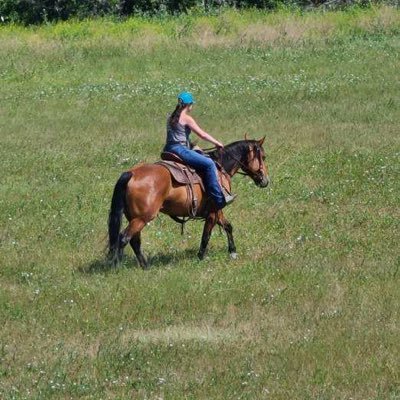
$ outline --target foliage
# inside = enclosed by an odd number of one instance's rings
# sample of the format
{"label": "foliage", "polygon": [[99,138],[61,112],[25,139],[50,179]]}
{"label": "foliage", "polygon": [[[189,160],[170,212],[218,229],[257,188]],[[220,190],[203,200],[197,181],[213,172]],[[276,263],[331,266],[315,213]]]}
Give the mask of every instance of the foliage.
{"label": "foliage", "polygon": [[[322,0],[224,0],[219,1],[215,0],[144,0],[89,0],[85,1],[69,0],[0,0],[0,15],[3,22],[15,22],[25,24],[36,24],[46,22],[65,20],[72,18],[82,19],[92,17],[113,16],[150,15],[155,16],[171,15],[201,10],[202,13],[211,13],[215,10],[220,10],[229,7],[240,9],[253,8],[269,10],[285,7],[300,7],[317,5],[326,2]],[[329,0],[325,3],[330,7],[336,6],[363,5],[371,5],[370,0],[345,1],[339,0]]]}
{"label": "foliage", "polygon": [[86,1],[72,0],[0,0],[0,14],[5,20],[27,24],[33,24],[57,20],[66,20],[72,17],[83,18],[95,16],[101,16],[119,13],[119,0],[86,0]]}

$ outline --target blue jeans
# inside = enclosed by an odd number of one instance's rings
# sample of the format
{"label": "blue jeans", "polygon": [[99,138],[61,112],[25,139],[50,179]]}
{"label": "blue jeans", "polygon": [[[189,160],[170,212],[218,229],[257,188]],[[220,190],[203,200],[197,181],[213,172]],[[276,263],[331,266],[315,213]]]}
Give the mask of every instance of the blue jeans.
{"label": "blue jeans", "polygon": [[220,209],[225,206],[225,199],[217,178],[217,171],[216,166],[213,160],[188,148],[183,145],[177,144],[172,145],[165,145],[164,151],[173,153],[177,155],[190,166],[192,167],[201,174],[207,194],[213,199],[217,208]]}

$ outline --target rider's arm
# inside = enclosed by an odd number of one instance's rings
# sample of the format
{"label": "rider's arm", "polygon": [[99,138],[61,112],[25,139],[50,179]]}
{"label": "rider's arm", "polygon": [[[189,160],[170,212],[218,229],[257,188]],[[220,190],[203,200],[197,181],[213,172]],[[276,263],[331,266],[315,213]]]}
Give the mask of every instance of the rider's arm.
{"label": "rider's arm", "polygon": [[187,115],[185,119],[183,122],[195,133],[202,139],[207,141],[210,142],[218,147],[223,147],[223,144],[214,138],[209,134],[200,128],[200,127],[192,117],[188,116]]}

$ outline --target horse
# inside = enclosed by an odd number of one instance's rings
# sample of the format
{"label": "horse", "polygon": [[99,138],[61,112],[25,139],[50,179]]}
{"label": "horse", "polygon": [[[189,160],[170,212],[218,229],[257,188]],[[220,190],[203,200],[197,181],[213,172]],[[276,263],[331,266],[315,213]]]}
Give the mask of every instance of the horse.
{"label": "horse", "polygon": [[[143,163],[135,166],[121,175],[114,188],[108,222],[108,257],[115,265],[122,259],[124,247],[129,243],[132,248],[140,266],[144,269],[148,268],[149,264],[141,249],[141,230],[161,212],[179,221],[179,217],[188,217],[190,212],[188,208],[188,193],[185,186],[177,184],[172,178],[169,171],[161,165],[147,163]],[[221,149],[209,150],[206,154],[222,167],[222,184],[230,190],[230,178],[237,173],[249,176],[258,187],[267,187],[269,183],[268,167],[265,163],[265,152],[263,148],[264,138],[257,140],[249,140],[245,134],[245,140],[240,140],[229,144]],[[198,183],[193,188],[198,201],[197,217],[205,220],[198,257],[201,261],[205,256],[207,247],[213,228],[217,223],[226,232],[228,241],[228,250],[232,259],[237,257],[236,248],[233,237],[233,228],[230,222],[225,218],[222,210],[217,210],[211,206],[209,200]],[[127,227],[120,233],[121,227],[122,213],[128,221]]]}

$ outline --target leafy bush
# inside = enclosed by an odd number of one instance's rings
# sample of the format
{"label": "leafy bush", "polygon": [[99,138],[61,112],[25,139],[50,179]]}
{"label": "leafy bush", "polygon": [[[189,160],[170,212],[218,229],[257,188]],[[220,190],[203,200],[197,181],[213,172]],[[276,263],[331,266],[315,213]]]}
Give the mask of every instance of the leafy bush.
{"label": "leafy bush", "polygon": [[26,24],[35,24],[48,21],[61,20],[65,20],[71,17],[83,18],[93,16],[103,16],[119,12],[120,0],[87,0],[84,2],[77,0],[0,0],[0,14],[5,21],[20,22]]}
{"label": "leafy bush", "polygon": [[[122,16],[139,15],[153,15],[176,14],[184,13],[191,9],[207,12],[223,7],[246,8],[255,8],[268,10],[286,6],[305,7],[325,4],[331,7],[339,7],[353,4],[362,5],[369,5],[371,0],[87,0],[83,1],[79,0],[0,0],[0,14],[2,22],[14,22],[26,24],[36,24],[51,21],[66,20],[72,17],[81,19],[95,16],[116,15]],[[397,4],[400,0],[386,0]]]}

